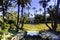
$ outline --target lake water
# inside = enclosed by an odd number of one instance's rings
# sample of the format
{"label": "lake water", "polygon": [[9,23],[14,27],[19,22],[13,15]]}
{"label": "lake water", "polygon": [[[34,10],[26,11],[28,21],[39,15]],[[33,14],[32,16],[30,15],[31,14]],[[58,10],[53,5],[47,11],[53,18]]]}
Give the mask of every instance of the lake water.
{"label": "lake water", "polygon": [[53,40],[59,40],[58,36],[53,33],[49,32],[42,32],[40,35],[39,32],[37,31],[27,31],[27,35],[29,35],[33,37],[34,36],[35,36],[39,35],[43,38],[47,38],[48,37],[52,39]]}
{"label": "lake water", "polygon": [[37,31],[27,31],[27,35],[34,36],[34,35],[38,35],[40,33]]}

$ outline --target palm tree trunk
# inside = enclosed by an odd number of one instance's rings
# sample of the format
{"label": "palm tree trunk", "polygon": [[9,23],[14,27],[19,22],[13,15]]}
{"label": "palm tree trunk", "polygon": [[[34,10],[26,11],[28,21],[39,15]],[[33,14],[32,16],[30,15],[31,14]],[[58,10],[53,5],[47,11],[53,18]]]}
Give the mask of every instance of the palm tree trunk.
{"label": "palm tree trunk", "polygon": [[6,2],[5,6],[6,10],[5,8],[5,15],[7,12],[7,6],[8,8],[7,4],[9,3]]}
{"label": "palm tree trunk", "polygon": [[22,21],[21,19],[22,23],[21,21],[22,26],[21,24],[21,29],[23,29],[24,23],[23,11],[23,5],[22,8],[21,13],[22,11],[21,15]]}
{"label": "palm tree trunk", "polygon": [[4,6],[2,4],[3,12],[3,23],[4,21],[4,13],[5,15],[4,10]]}
{"label": "palm tree trunk", "polygon": [[59,4],[59,0],[57,0],[56,12],[55,15],[54,20],[54,24],[53,31],[56,32],[57,24],[58,18],[58,14]]}
{"label": "palm tree trunk", "polygon": [[4,17],[7,12],[7,2],[5,2],[5,4],[4,2],[2,6],[3,10],[3,22],[4,20],[5,22]]}
{"label": "palm tree trunk", "polygon": [[18,5],[18,15],[17,24],[18,26],[19,20],[19,15],[20,9],[20,5]]}
{"label": "palm tree trunk", "polygon": [[16,31],[17,33],[19,29],[19,24],[18,26],[19,21],[19,17],[20,5],[18,3],[18,11],[17,20]]}
{"label": "palm tree trunk", "polygon": [[48,30],[52,30],[48,24],[47,25],[46,13],[46,8],[44,8],[44,17],[45,25],[50,29]]}
{"label": "palm tree trunk", "polygon": [[53,29],[53,18],[52,14],[50,14],[51,20],[51,26]]}
{"label": "palm tree trunk", "polygon": [[[4,18],[5,14],[7,11],[7,3],[5,6],[4,2],[2,6],[3,12],[3,25],[4,27],[4,22],[5,22]],[[6,40],[6,34],[4,32],[4,40]],[[6,7],[6,9],[3,8]]]}
{"label": "palm tree trunk", "polygon": [[3,25],[2,29],[4,29],[4,13],[5,15],[4,8],[4,4],[2,4],[2,8],[3,14]]}

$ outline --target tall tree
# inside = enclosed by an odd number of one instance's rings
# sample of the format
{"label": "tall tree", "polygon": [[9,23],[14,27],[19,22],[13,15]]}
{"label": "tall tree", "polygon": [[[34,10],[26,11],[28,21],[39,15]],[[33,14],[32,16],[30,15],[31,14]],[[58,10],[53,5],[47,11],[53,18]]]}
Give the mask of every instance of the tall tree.
{"label": "tall tree", "polygon": [[58,12],[60,1],[58,0],[57,0],[57,4],[56,6],[55,4],[53,9],[52,10],[50,5],[50,7],[48,12],[49,12],[51,19],[51,23],[52,21],[51,25],[52,23],[52,29],[55,33],[56,31],[56,30],[58,22]]}
{"label": "tall tree", "polygon": [[50,14],[51,23],[52,31],[54,28],[54,22],[56,11],[56,7],[55,5],[52,9],[51,7],[51,5],[48,9],[48,13]]}
{"label": "tall tree", "polygon": [[18,7],[18,11],[17,22],[16,29],[17,27],[17,33],[19,29],[18,23],[19,25],[19,18],[20,6],[21,3],[19,2],[22,0],[17,0]]}
{"label": "tall tree", "polygon": [[52,6],[49,6],[49,8],[47,8],[48,12],[49,15],[50,13],[51,25],[52,29],[53,27],[53,20],[54,22],[53,18],[55,13],[55,6],[53,9]]}
{"label": "tall tree", "polygon": [[46,9],[47,3],[51,0],[42,0],[40,1],[39,2],[40,6],[41,6],[41,4],[44,9],[44,21],[47,27],[51,30],[53,30],[49,27],[51,26],[48,26],[46,18]]}
{"label": "tall tree", "polygon": [[54,25],[53,29],[55,30],[52,31],[56,32],[57,25],[58,17],[58,12],[60,1],[60,0],[57,0],[56,11],[54,21]]}
{"label": "tall tree", "polygon": [[[22,8],[21,13],[22,11],[21,15],[22,19],[21,18],[22,22],[21,29],[23,29],[24,21],[23,13],[24,7],[28,4],[30,4],[31,0],[18,0],[18,5],[20,4]],[[18,8],[19,8],[20,7],[18,7]]]}

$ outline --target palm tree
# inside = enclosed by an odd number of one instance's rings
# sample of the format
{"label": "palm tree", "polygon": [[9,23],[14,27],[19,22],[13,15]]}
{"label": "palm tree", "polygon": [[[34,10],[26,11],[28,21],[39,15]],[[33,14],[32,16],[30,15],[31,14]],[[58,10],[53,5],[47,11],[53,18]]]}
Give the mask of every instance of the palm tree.
{"label": "palm tree", "polygon": [[[52,28],[55,33],[56,31],[57,26],[58,22],[57,24],[58,18],[58,12],[60,0],[57,0],[57,5],[54,5],[54,7],[50,12],[50,13],[52,20]],[[52,14],[51,15],[51,13],[52,13]],[[53,21],[54,21],[55,22],[53,22]],[[54,26],[53,24],[54,23]]]}
{"label": "palm tree", "polygon": [[54,23],[54,28],[53,26],[54,30],[52,30],[56,32],[57,25],[58,17],[58,12],[60,1],[60,0],[57,0],[56,12],[55,14]]}
{"label": "palm tree", "polygon": [[18,11],[17,22],[16,29],[17,33],[19,29],[18,22],[19,24],[19,16],[20,8],[20,4],[19,0],[17,0],[18,7]]}
{"label": "palm tree", "polygon": [[[22,19],[21,18],[22,22],[21,29],[23,29],[24,22],[23,13],[24,7],[28,4],[30,4],[31,0],[18,0],[18,5],[20,5],[22,8],[21,13],[22,11],[21,15]],[[19,8],[20,7],[18,7],[18,8]]]}
{"label": "palm tree", "polygon": [[49,27],[51,26],[48,26],[46,18],[46,8],[47,4],[50,0],[45,1],[47,0],[41,0],[40,2],[39,0],[40,7],[42,5],[44,9],[44,21],[47,27],[51,30],[53,30]]}
{"label": "palm tree", "polygon": [[50,7],[49,5],[48,12],[50,15],[51,23],[52,29],[54,29],[53,26],[54,28],[53,22],[54,24],[54,20],[55,16],[54,18],[55,14],[55,12],[56,8],[55,10],[56,6],[55,5],[53,9],[51,5]]}
{"label": "palm tree", "polygon": [[[52,21],[52,28],[53,32],[56,32],[57,24],[58,16],[58,12],[60,0],[57,0],[57,6],[54,8],[56,8],[55,12],[56,11],[53,18],[54,22]],[[46,11],[45,11],[47,3],[46,5],[46,1],[42,0],[44,1],[41,1],[39,2],[43,4],[44,12],[44,16],[46,16],[45,13],[46,15]],[[46,21],[46,18],[43,19],[45,19],[45,23],[50,30],[51,28],[47,25]],[[47,0],[47,2],[48,2],[48,1]],[[52,14],[51,13],[51,15],[52,15]],[[54,23],[54,26],[53,24]]]}

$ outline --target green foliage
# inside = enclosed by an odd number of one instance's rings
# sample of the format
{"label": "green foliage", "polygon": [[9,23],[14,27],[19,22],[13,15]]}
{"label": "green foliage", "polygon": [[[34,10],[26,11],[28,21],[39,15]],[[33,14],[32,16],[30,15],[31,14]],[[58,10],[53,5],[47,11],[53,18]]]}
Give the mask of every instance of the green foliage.
{"label": "green foliage", "polygon": [[6,15],[5,16],[7,21],[5,21],[9,24],[10,24],[14,23],[16,26],[17,20],[17,13],[16,12],[12,12],[10,13],[6,13]]}
{"label": "green foliage", "polygon": [[20,6],[25,7],[28,3],[30,5],[31,0],[18,0],[18,5],[22,5]]}
{"label": "green foliage", "polygon": [[9,30],[10,25],[6,23],[2,24],[1,23],[0,32],[1,33],[8,33],[8,28]]}
{"label": "green foliage", "polygon": [[9,33],[8,32],[10,25],[6,23],[4,23],[4,28],[5,26],[4,31],[5,33]]}
{"label": "green foliage", "polygon": [[0,30],[0,35],[3,34],[3,30]]}
{"label": "green foliage", "polygon": [[[9,27],[9,31],[11,31],[14,30],[14,28],[16,27],[17,24],[17,13],[13,11],[11,13],[7,13],[5,16],[6,17],[6,23],[8,23],[11,26]],[[21,20],[19,19],[19,21]],[[14,27],[15,26],[15,27]]]}
{"label": "green foliage", "polygon": [[[17,23],[17,13],[15,12],[8,13],[8,11],[4,17],[5,22],[3,22],[3,18],[2,20],[3,16],[0,16],[0,35],[4,35],[3,34],[3,33],[8,34],[9,32],[9,30],[13,32],[10,33],[16,34],[16,30],[15,32],[16,28],[15,30],[13,29],[17,27],[15,26]],[[9,39],[12,37],[8,38]],[[14,30],[15,31],[13,31],[13,30]],[[1,36],[0,37],[1,39]]]}
{"label": "green foliage", "polygon": [[35,23],[40,23],[44,21],[43,18],[43,16],[38,14],[36,15],[35,16]]}
{"label": "green foliage", "polygon": [[[18,13],[14,12],[9,13],[7,12],[4,18],[5,22],[3,22],[2,17],[4,16],[0,17],[0,27],[5,33],[9,33],[8,32],[9,29],[14,30],[14,28],[17,26],[15,26],[17,23],[17,14]],[[19,18],[19,20],[20,20],[20,19]]]}

